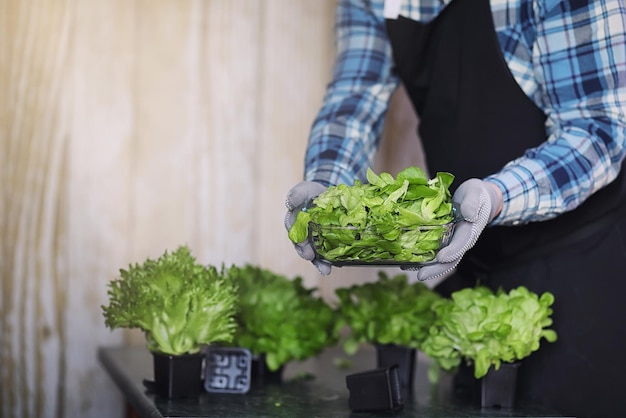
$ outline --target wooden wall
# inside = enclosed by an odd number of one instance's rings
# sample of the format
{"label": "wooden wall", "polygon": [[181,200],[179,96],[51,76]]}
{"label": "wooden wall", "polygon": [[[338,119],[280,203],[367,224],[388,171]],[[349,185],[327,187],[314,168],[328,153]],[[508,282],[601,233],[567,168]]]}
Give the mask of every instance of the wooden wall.
{"label": "wooden wall", "polygon": [[[200,261],[214,264],[255,263],[290,276],[302,275],[309,286],[319,286],[326,297],[332,298],[334,287],[375,277],[374,270],[336,269],[331,276],[321,278],[309,263],[297,258],[283,228],[284,199],[288,189],[301,179],[303,154],[309,126],[320,102],[331,70],[334,0],[0,0],[0,334],[0,417],[121,417],[123,406],[120,396],[97,362],[96,351],[100,345],[143,344],[141,334],[105,329],[100,306],[106,302],[106,284],[128,263],[156,256],[181,244],[188,244]],[[403,153],[405,160],[393,159],[399,143],[393,139],[385,142],[378,167],[393,170],[390,160],[405,166],[420,153]],[[394,130],[412,133],[415,120],[406,112],[394,113]]]}

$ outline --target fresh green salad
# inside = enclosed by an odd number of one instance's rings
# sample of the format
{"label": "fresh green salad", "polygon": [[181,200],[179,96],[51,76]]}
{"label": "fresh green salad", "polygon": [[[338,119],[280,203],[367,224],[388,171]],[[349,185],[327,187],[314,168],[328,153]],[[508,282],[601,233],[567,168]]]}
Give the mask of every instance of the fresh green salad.
{"label": "fresh green salad", "polygon": [[438,172],[435,178],[429,179],[423,170],[417,167],[409,167],[399,172],[395,178],[389,173],[376,174],[369,168],[367,172],[367,185],[356,180],[352,186],[342,184],[330,187],[313,200],[313,205],[300,211],[294,224],[289,232],[289,237],[295,244],[311,238],[319,255],[329,261],[354,260],[366,262],[381,260],[393,260],[399,262],[424,262],[433,260],[450,223],[455,220],[449,187],[455,178],[451,173]]}

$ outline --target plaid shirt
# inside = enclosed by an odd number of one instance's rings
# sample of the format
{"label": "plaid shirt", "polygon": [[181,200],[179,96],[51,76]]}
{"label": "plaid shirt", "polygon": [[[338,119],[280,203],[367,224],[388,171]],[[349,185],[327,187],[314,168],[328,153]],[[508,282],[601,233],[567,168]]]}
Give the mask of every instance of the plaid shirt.
{"label": "plaid shirt", "polygon": [[[486,178],[500,185],[504,199],[503,210],[493,224],[516,224],[549,219],[577,207],[592,194],[616,178],[626,151],[626,7],[623,0],[564,1],[554,0],[490,0],[498,40],[511,73],[522,89],[547,115],[546,129],[548,137],[544,143],[505,165],[502,170]],[[398,76],[392,72],[392,56],[385,30],[382,0],[338,0],[336,19],[337,57],[331,82],[328,86],[323,105],[313,124],[305,157],[305,179],[328,185],[342,183],[352,184],[357,177],[365,182],[365,172],[372,163],[382,131],[389,98],[399,84]],[[426,23],[436,17],[450,0],[402,0],[400,15]]]}

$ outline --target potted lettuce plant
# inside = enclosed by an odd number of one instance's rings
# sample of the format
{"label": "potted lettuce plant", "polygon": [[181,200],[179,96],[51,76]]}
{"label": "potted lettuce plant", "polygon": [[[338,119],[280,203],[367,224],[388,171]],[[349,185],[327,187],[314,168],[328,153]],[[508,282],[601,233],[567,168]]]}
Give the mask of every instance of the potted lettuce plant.
{"label": "potted lettuce plant", "polygon": [[[554,297],[549,291],[539,295],[521,286],[506,292],[501,289],[495,292],[483,285],[454,292],[449,299],[441,299],[432,307],[438,316],[422,345],[422,349],[434,362],[431,371],[436,373],[438,369],[459,372],[467,367],[472,370],[474,379],[482,385],[479,392],[482,407],[498,406],[505,407],[513,406],[517,368],[522,360],[539,349],[542,341],[553,342],[557,340],[557,333],[550,328]],[[490,391],[491,387],[488,383],[493,380],[498,382],[493,389],[497,390],[499,394],[495,399]],[[512,373],[512,376],[497,378],[505,373]],[[507,383],[508,391],[503,391],[503,383]],[[431,380],[436,380],[435,376],[431,375]]]}
{"label": "potted lettuce plant", "polygon": [[253,382],[281,381],[284,366],[291,361],[299,361],[315,356],[327,347],[335,344],[338,339],[335,311],[317,294],[317,288],[307,288],[303,285],[301,276],[291,279],[286,276],[252,264],[241,266],[232,266],[224,273],[237,286],[238,310],[236,317],[237,326],[232,345],[248,349],[253,356],[251,377]]}
{"label": "potted lettuce plant", "polygon": [[163,253],[158,259],[147,259],[142,263],[131,264],[128,268],[119,270],[119,277],[108,284],[109,305],[102,306],[106,326],[112,330],[119,328],[139,329],[144,333],[148,350],[152,353],[154,362],[154,385],[157,393],[169,398],[198,396],[202,389],[202,369],[204,357],[203,347],[215,342],[231,342],[236,328],[235,317],[237,308],[236,289],[232,281],[214,266],[205,266],[198,263],[188,247],[182,246],[175,251]]}
{"label": "potted lettuce plant", "polygon": [[409,283],[407,274],[400,274],[390,277],[383,271],[379,271],[377,281],[363,283],[336,289],[338,320],[341,328],[346,327],[348,332],[343,338],[342,345],[346,354],[353,354],[364,344],[372,344],[376,349],[376,367],[387,367],[397,364],[401,386],[405,389],[410,389],[413,385],[416,355],[436,318],[435,313],[432,309],[434,303],[443,298],[438,293],[421,282]]}

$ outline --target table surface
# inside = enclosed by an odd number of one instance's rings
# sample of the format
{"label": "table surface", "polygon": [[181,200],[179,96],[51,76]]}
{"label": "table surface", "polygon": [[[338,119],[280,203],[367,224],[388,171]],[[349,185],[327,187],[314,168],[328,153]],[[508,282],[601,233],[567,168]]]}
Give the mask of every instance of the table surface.
{"label": "table surface", "polygon": [[[413,391],[404,401],[404,408],[396,413],[351,412],[348,406],[349,392],[346,386],[346,376],[375,368],[375,350],[365,345],[355,356],[346,356],[338,347],[329,348],[317,357],[306,361],[289,363],[284,370],[282,382],[264,385],[254,384],[246,394],[221,394],[204,392],[196,399],[166,399],[145,391],[144,381],[153,379],[152,357],[145,347],[123,346],[119,347],[101,347],[98,352],[100,362],[128,402],[140,417],[291,417],[349,418],[396,417],[430,417],[434,418],[465,417],[556,417],[563,416],[552,412],[525,407],[521,409],[484,409],[467,403],[454,400],[451,389],[451,377],[444,373],[438,385],[430,384],[427,378],[429,361],[423,354],[418,352],[415,372],[415,381]],[[337,367],[337,363],[348,363],[350,367]]]}

